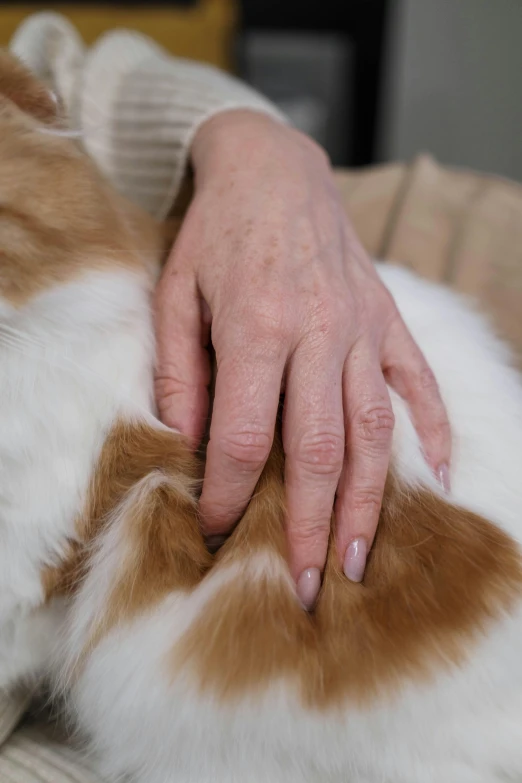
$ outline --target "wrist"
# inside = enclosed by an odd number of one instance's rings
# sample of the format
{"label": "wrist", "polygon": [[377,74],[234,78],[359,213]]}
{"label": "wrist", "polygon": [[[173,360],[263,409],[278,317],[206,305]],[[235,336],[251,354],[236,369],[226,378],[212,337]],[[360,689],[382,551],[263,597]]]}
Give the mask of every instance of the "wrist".
{"label": "wrist", "polygon": [[210,175],[221,172],[231,167],[245,166],[250,170],[270,159],[280,158],[288,163],[288,156],[294,153],[308,157],[316,155],[327,162],[327,157],[323,150],[311,139],[300,132],[267,114],[250,109],[238,109],[220,112],[202,124],[195,136],[191,150],[191,161],[198,180],[205,179]]}
{"label": "wrist", "polygon": [[249,145],[255,144],[262,135],[270,136],[278,127],[285,127],[279,122],[266,114],[250,109],[234,109],[219,112],[204,122],[198,129],[193,141],[190,153],[193,166],[196,171],[201,171],[224,159],[233,156],[235,152],[240,152]]}

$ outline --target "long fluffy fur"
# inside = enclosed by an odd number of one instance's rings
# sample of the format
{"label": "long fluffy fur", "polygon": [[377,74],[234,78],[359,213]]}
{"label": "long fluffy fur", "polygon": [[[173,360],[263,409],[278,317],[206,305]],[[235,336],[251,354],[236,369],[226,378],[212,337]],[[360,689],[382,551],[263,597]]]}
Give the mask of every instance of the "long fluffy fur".
{"label": "long fluffy fur", "polygon": [[[202,469],[180,435],[162,426],[155,417],[152,388],[154,346],[149,297],[164,251],[164,230],[114,194],[71,140],[39,132],[57,119],[43,89],[7,57],[0,58],[0,347],[0,471],[0,688],[26,677],[43,677],[63,693],[71,713],[110,780],[127,775],[137,783],[461,783],[499,783],[522,774],[522,572],[519,548],[522,537],[522,385],[506,350],[480,318],[456,296],[387,264],[378,270],[438,378],[455,435],[451,499],[443,496],[426,466],[405,403],[392,394],[395,417],[393,471],[388,480],[379,530],[363,585],[351,585],[343,577],[332,545],[320,600],[312,617],[300,608],[285,561],[283,452],[278,438],[250,506],[233,536],[216,556],[208,554],[199,531],[195,493]],[[24,199],[20,184],[10,187],[13,171],[30,196]]]}

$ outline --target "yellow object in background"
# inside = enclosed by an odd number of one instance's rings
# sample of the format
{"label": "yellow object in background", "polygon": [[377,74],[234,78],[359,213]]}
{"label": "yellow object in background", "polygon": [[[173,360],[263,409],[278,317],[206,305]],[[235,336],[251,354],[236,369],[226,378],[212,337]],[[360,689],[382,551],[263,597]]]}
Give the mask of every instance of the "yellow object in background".
{"label": "yellow object in background", "polygon": [[206,62],[227,70],[233,70],[233,40],[238,19],[238,11],[236,0],[198,0],[191,6],[169,7],[151,7],[146,5],[129,8],[107,5],[78,6],[74,5],[32,6],[4,5],[0,7],[0,46],[6,46],[19,24],[29,15],[37,11],[50,10],[62,13],[74,24],[87,44],[94,42],[102,33],[115,28],[126,28],[139,31],[151,37],[170,52],[176,55]]}

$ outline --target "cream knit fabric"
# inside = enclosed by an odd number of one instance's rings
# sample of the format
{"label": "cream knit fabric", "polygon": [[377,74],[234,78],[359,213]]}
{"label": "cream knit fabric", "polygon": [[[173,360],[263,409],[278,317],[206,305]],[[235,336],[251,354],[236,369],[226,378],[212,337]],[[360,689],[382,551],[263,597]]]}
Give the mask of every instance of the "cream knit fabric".
{"label": "cream knit fabric", "polygon": [[[115,31],[102,36],[92,48],[86,49],[78,33],[65,17],[55,13],[40,13],[29,17],[19,28],[9,48],[60,96],[68,113],[71,129],[82,129],[85,148],[118,190],[158,218],[165,217],[173,204],[187,165],[191,143],[197,130],[204,121],[224,110],[247,108],[263,112],[284,121],[283,117],[270,102],[238,80],[209,66],[170,56],[148,38],[130,31]],[[70,771],[70,753],[56,742],[30,760],[40,735],[27,731],[9,742],[0,755],[0,782],[5,783],[12,781],[84,781],[83,773]],[[29,694],[17,692],[8,695],[0,692],[0,745],[7,739],[27,708]]]}
{"label": "cream knit fabric", "polygon": [[285,119],[270,102],[238,80],[210,66],[171,56],[146,37],[131,31],[115,31],[102,36],[90,50],[85,48],[78,33],[65,17],[54,13],[41,13],[30,17],[20,26],[11,43],[10,49],[60,95],[68,111],[71,127],[83,130],[85,148],[118,190],[157,217],[164,218],[172,206],[186,167],[191,143],[199,126],[213,115],[229,109],[247,108],[267,113],[281,120]]}

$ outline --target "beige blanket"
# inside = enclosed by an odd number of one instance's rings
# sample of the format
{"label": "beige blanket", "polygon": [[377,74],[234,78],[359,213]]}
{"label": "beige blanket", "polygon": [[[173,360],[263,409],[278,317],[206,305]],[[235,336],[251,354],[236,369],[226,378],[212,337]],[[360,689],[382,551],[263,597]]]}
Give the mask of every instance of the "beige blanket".
{"label": "beige blanket", "polygon": [[409,165],[393,164],[359,172],[339,172],[338,179],[351,218],[365,246],[374,257],[393,260],[411,268],[427,278],[443,282],[477,299],[485,311],[490,313],[498,330],[522,353],[522,185],[499,178],[466,171],[451,170],[440,166],[430,157],[421,156]]}

